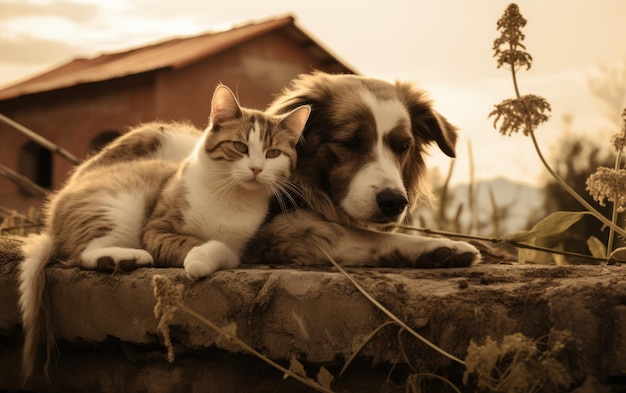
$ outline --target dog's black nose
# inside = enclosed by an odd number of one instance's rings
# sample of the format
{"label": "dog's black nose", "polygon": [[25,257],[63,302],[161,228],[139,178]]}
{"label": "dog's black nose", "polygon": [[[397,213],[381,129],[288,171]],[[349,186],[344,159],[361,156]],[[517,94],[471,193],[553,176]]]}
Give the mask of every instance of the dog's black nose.
{"label": "dog's black nose", "polygon": [[408,201],[403,193],[389,189],[386,189],[377,194],[376,199],[378,206],[382,213],[389,217],[394,217],[400,215],[404,210],[408,203]]}

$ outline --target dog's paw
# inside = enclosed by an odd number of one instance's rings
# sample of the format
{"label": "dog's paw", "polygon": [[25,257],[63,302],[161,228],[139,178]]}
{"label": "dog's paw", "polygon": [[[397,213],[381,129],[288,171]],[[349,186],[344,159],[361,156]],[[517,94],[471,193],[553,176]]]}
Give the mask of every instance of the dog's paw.
{"label": "dog's paw", "polygon": [[436,268],[469,267],[479,262],[481,257],[478,249],[468,243],[462,242],[450,241],[442,244],[430,251],[422,253],[416,260],[416,267]]}

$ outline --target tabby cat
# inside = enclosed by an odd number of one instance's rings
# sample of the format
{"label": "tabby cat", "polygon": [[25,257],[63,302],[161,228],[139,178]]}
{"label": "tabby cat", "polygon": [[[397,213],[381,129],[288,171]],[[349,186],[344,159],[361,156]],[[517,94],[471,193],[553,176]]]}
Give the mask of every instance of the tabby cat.
{"label": "tabby cat", "polygon": [[[208,128],[202,133],[181,126],[155,125],[128,134],[115,141],[102,152],[78,167],[64,187],[52,197],[47,207],[45,229],[41,234],[29,236],[23,247],[24,259],[21,265],[20,280],[20,305],[26,338],[23,359],[23,373],[26,379],[32,374],[38,341],[45,337],[50,345],[52,337],[43,312],[45,278],[44,269],[48,263],[57,260],[69,265],[106,271],[129,270],[144,266],[183,267],[188,277],[198,279],[221,269],[236,267],[245,246],[260,226],[268,210],[271,196],[291,189],[290,179],[296,163],[295,146],[310,113],[309,106],[300,106],[283,117],[270,116],[256,110],[241,107],[230,89],[220,84],[214,92]],[[159,138],[180,138],[179,149],[171,155],[159,150]],[[130,140],[136,146],[144,146],[146,150],[136,158],[118,156],[117,152],[128,151],[121,147]],[[196,142],[190,153],[180,162],[180,155],[191,142]],[[146,144],[137,143],[137,138],[145,138]]]}

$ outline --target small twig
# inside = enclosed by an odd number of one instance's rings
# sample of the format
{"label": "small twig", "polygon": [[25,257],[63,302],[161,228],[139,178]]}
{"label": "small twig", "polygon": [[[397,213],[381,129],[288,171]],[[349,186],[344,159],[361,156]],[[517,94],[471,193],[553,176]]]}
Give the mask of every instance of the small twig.
{"label": "small twig", "polygon": [[46,196],[50,191],[38,185],[32,181],[27,177],[22,175],[3,165],[0,165],[0,176],[2,176],[13,182],[23,189],[29,193],[34,196]]}
{"label": "small twig", "polygon": [[38,144],[51,151],[60,155],[69,161],[74,164],[78,164],[82,161],[65,149],[57,145],[50,141],[33,131],[9,118],[1,114],[0,115],[0,121],[1,121],[12,127],[24,135]]}
{"label": "small twig", "polygon": [[376,334],[385,327],[389,325],[396,324],[396,322],[392,321],[387,321],[382,324],[375,329],[366,337],[358,348],[354,352],[348,360],[347,360],[337,376],[337,380],[342,376],[352,362],[365,346]]}

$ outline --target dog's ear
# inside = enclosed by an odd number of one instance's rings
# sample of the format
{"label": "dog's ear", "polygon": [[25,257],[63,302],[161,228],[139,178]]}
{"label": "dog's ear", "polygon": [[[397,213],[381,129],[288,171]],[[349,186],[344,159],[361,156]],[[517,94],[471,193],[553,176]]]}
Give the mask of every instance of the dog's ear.
{"label": "dog's ear", "polygon": [[312,111],[309,120],[319,111],[318,105],[327,101],[330,93],[327,84],[327,74],[317,71],[311,74],[301,74],[296,78],[290,81],[289,85],[283,88],[279,95],[275,99],[266,109],[266,112],[275,115],[284,115],[302,105],[308,105],[312,107]]}
{"label": "dog's ear", "polygon": [[432,103],[425,92],[412,84],[403,82],[396,82],[396,86],[398,93],[403,100],[410,114],[413,134],[427,143],[436,142],[439,147],[444,153],[450,157],[455,157],[455,149],[457,138],[457,128],[447,121],[447,119],[432,108]]}
{"label": "dog's ear", "polygon": [[[317,71],[311,74],[302,74],[297,78],[292,80],[266,109],[266,113],[273,115],[282,116],[304,105],[310,107],[310,113],[303,130],[297,146],[298,152],[298,165],[302,167],[302,171],[310,170],[312,171],[316,168],[312,161],[309,166],[309,160],[314,160],[316,155],[316,149],[312,147],[321,144],[326,134],[315,130],[324,130],[332,128],[332,111],[330,107],[332,100],[332,90],[330,86],[328,74]],[[308,147],[304,148],[305,142]]]}
{"label": "dog's ear", "polygon": [[455,149],[457,138],[457,128],[447,121],[447,119],[434,110],[430,110],[432,117],[427,117],[424,121],[426,128],[431,134],[432,137],[436,142],[441,150],[450,157],[455,158]]}

